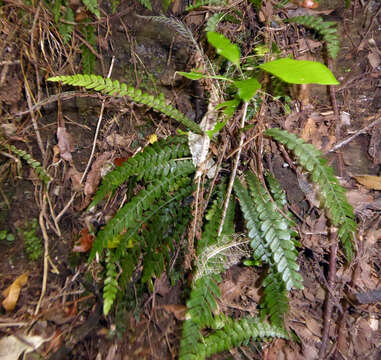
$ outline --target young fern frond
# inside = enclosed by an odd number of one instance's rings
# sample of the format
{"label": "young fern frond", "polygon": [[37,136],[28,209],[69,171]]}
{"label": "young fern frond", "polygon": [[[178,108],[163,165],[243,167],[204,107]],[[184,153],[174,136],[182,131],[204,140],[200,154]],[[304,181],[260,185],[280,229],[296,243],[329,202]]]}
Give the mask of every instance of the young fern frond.
{"label": "young fern frond", "polygon": [[312,145],[306,143],[295,135],[287,132],[278,128],[273,128],[268,130],[264,133],[283,144],[293,152],[298,161],[309,173],[313,182],[319,185],[320,189],[320,194],[324,207],[328,210],[328,214],[333,225],[338,227],[338,236],[343,246],[346,257],[350,261],[353,256],[353,238],[357,228],[353,209],[349,203],[345,195],[345,190],[340,184],[334,173],[333,169],[327,164],[327,160],[323,158],[321,152]]}
{"label": "young fern frond", "polygon": [[102,183],[94,197],[89,207],[90,208],[96,205],[110,193],[114,191],[122,184],[128,181],[129,176],[138,176],[138,180],[142,179],[149,180],[166,176],[170,174],[174,174],[182,170],[182,162],[188,161],[182,158],[190,156],[189,147],[187,143],[187,138],[182,136],[176,136],[160,140],[151,145],[145,147],[143,151],[130,158],[119,167],[117,167],[103,178]]}
{"label": "young fern frond", "polygon": [[195,44],[198,48],[198,44],[194,38],[192,33],[184,23],[179,20],[175,18],[169,17],[163,16],[165,15],[155,16],[147,16],[137,15],[137,17],[151,21],[160,24],[162,24],[171,28],[178,33],[181,37],[189,42],[193,45]]}
{"label": "young fern frond", "polygon": [[57,82],[61,82],[68,85],[85,87],[87,89],[93,89],[102,93],[110,95],[122,97],[123,96],[128,96],[132,101],[146,105],[151,107],[155,110],[164,114],[176,120],[188,128],[193,132],[198,134],[202,134],[200,127],[193,121],[188,118],[178,110],[165,102],[164,95],[157,97],[144,93],[140,90],[126,84],[118,81],[92,74],[91,75],[83,74],[75,74],[77,75],[58,76],[49,78],[48,81]]}
{"label": "young fern frond", "polygon": [[288,336],[283,327],[279,327],[275,325],[271,325],[267,322],[263,322],[258,319],[250,317],[234,320],[227,317],[221,318],[225,322],[219,326],[223,327],[205,338],[203,343],[197,343],[197,356],[193,357],[193,359],[204,359],[214,354],[239,346],[252,339],[263,339],[271,337],[276,337],[288,339]]}
{"label": "young fern frond", "polygon": [[17,148],[13,145],[12,144],[9,148],[12,152],[22,159],[27,162],[29,166],[31,166],[38,176],[43,183],[48,184],[51,180],[51,178],[47,172],[43,167],[40,162],[34,159],[30,154],[23,150]]}
{"label": "young fern frond", "polygon": [[302,25],[309,28],[314,30],[321,35],[327,47],[328,54],[332,59],[336,58],[338,53],[340,49],[339,36],[338,37],[337,23],[330,21],[325,21],[319,16],[307,15],[302,16],[298,16],[290,18],[286,21]]}

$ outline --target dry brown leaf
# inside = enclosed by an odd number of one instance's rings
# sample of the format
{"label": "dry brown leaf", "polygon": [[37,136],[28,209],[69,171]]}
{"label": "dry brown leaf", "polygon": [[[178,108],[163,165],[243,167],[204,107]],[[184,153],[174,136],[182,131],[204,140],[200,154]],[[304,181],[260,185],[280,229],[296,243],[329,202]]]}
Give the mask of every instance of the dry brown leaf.
{"label": "dry brown leaf", "polygon": [[381,190],[381,178],[380,176],[368,175],[360,175],[358,176],[354,176],[357,182],[369,189],[376,190]]}
{"label": "dry brown leaf", "polygon": [[0,341],[0,360],[17,360],[20,356],[24,352],[28,353],[34,351],[46,341],[48,341],[40,336],[17,336],[19,337],[13,336],[9,336],[3,337]]}
{"label": "dry brown leaf", "polygon": [[98,156],[96,160],[95,160],[87,177],[84,189],[84,192],[86,196],[90,196],[90,195],[94,194],[97,189],[99,183],[101,178],[102,172],[102,168],[107,161],[111,158],[112,154],[111,152],[106,152],[99,156]]}
{"label": "dry brown leaf", "polygon": [[188,308],[184,305],[172,304],[168,304],[170,305],[162,305],[162,309],[163,308],[170,313],[174,315],[177,320],[184,321],[187,309]]}
{"label": "dry brown leaf", "polygon": [[71,152],[74,151],[71,135],[67,132],[66,128],[62,127],[58,127],[57,130],[58,148],[59,146],[60,154],[61,158],[62,158],[67,161],[72,161],[72,157]]}
{"label": "dry brown leaf", "polygon": [[70,179],[72,183],[74,192],[75,191],[81,191],[82,187],[81,181],[82,175],[80,172],[73,167],[70,167],[69,171],[67,173],[66,177]]}
{"label": "dry brown leaf", "polygon": [[22,287],[27,283],[28,277],[28,272],[27,272],[16,278],[16,280],[5,290],[2,293],[6,298],[3,300],[2,305],[6,311],[13,311],[16,306],[19,296]]}
{"label": "dry brown leaf", "polygon": [[92,247],[93,242],[94,238],[94,235],[90,234],[89,235],[89,230],[86,228],[85,228],[80,231],[80,235],[81,235],[77,242],[78,244],[73,247],[73,252],[85,252],[89,251]]}

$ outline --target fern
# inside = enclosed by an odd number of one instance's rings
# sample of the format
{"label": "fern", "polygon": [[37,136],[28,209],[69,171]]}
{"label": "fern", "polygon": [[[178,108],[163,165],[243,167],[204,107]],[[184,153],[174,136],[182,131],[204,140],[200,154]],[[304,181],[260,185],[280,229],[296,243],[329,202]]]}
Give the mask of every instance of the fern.
{"label": "fern", "polygon": [[222,351],[227,350],[245,343],[251,339],[262,339],[272,337],[278,337],[288,339],[288,337],[283,327],[278,327],[251,317],[243,318],[236,321],[226,317],[219,318],[224,322],[220,326],[222,328],[205,338],[203,343],[197,343],[196,356],[192,357],[194,359],[204,359],[212,355]]}
{"label": "fern", "polygon": [[[82,55],[81,61],[83,66],[83,70],[85,74],[92,74],[94,70],[96,58],[95,56],[85,44],[84,43],[81,47]],[[85,32],[85,37],[87,42],[94,47],[96,46],[96,40],[95,31],[94,27],[90,25],[86,25],[83,29],[84,34]]]}
{"label": "fern", "polygon": [[330,21],[325,21],[319,16],[307,15],[302,16],[298,16],[290,18],[286,21],[295,23],[310,28],[314,30],[321,35],[326,44],[327,48],[328,54],[332,59],[336,58],[340,49],[339,39],[337,27],[337,23]]}
{"label": "fern", "polygon": [[100,12],[98,2],[97,0],[82,0],[83,3],[87,9],[99,19],[100,17]]}
{"label": "fern", "polygon": [[106,259],[106,277],[104,283],[105,284],[103,292],[104,306],[104,313],[106,316],[109,312],[116,297],[118,289],[117,272],[116,273],[115,259],[114,255],[112,251],[108,251]]}
{"label": "fern", "polygon": [[262,287],[264,290],[264,296],[261,303],[261,311],[260,316],[261,320],[268,316],[271,323],[279,328],[284,326],[284,321],[283,316],[287,313],[288,309],[288,300],[287,291],[284,283],[280,274],[270,269],[270,273],[267,276],[262,283]]}
{"label": "fern", "polygon": [[328,210],[328,214],[331,220],[333,225],[339,227],[338,236],[343,246],[346,257],[350,261],[353,256],[353,237],[357,227],[353,210],[351,206],[348,202],[345,195],[345,189],[339,183],[337,178],[335,177],[333,169],[327,165],[327,161],[322,156],[321,152],[312,145],[306,143],[295,135],[287,132],[278,128],[274,128],[266,131],[265,133],[283,144],[294,153],[298,161],[310,174],[312,181],[320,186],[320,195],[322,199],[324,207]]}
{"label": "fern", "polygon": [[195,171],[192,163],[188,162],[183,162],[181,171],[177,174],[164,178],[155,180],[142,190],[118,211],[118,212],[98,234],[93,244],[92,251],[90,255],[90,260],[93,259],[96,253],[107,247],[117,247],[123,251],[123,245],[128,245],[128,241],[137,233],[140,227],[147,219],[143,216],[143,212],[150,209],[153,205],[157,205],[155,209],[150,212],[147,212],[146,216],[152,217],[163,205],[156,202],[163,194],[174,191],[178,191],[181,185],[185,186],[184,181],[189,180],[186,176]]}
{"label": "fern", "polygon": [[74,23],[75,19],[74,13],[72,9],[68,6],[64,6],[66,11],[63,19],[67,21],[67,23],[63,23],[58,25],[58,30],[63,39],[64,44],[66,44],[70,42],[72,34],[74,30],[74,25],[71,24]]}
{"label": "fern", "polygon": [[32,156],[25,151],[17,148],[13,145],[12,144],[9,148],[12,152],[22,159],[27,162],[29,166],[31,166],[38,176],[43,183],[48,184],[51,180],[51,178],[47,172],[43,167],[40,162],[32,158]]}
{"label": "fern", "polygon": [[[246,180],[249,186],[253,205],[251,207],[246,204],[242,207],[245,217],[250,224],[246,225],[251,229],[249,233],[249,238],[254,238],[254,250],[263,253],[262,257],[270,263],[270,265],[274,264],[281,275],[287,290],[294,288],[303,288],[301,275],[298,272],[299,267],[296,262],[297,254],[294,243],[294,231],[290,229],[288,221],[278,212],[276,206],[264,188],[254,174],[248,173],[246,176]],[[242,184],[237,180],[234,186],[241,204],[246,201],[248,197]],[[260,225],[258,228],[258,220],[260,220]]]}
{"label": "fern", "polygon": [[184,39],[189,41],[190,43],[198,45],[197,44],[192,33],[182,21],[181,23],[181,21],[171,17],[167,17],[163,15],[157,16],[148,16],[136,15],[140,18],[154,22],[160,24],[170,27],[172,29]]}
{"label": "fern", "polygon": [[140,90],[122,83],[116,80],[112,81],[111,79],[92,74],[90,75],[80,74],[69,76],[60,76],[49,78],[48,81],[57,82],[61,82],[65,84],[76,86],[82,86],[88,89],[93,89],[102,93],[117,96],[128,96],[135,102],[144,104],[151,107],[155,110],[160,112],[176,120],[188,128],[195,133],[202,134],[202,132],[199,126],[175,108],[165,103],[164,95],[157,97],[144,93]]}
{"label": "fern", "polygon": [[97,204],[105,197],[116,189],[123,183],[128,181],[129,177],[136,175],[140,179],[151,180],[160,177],[176,173],[182,169],[182,162],[187,161],[181,158],[190,156],[190,153],[186,137],[176,136],[161,140],[151,145],[145,147],[143,151],[130,158],[119,167],[108,173],[103,179],[102,183],[89,207],[90,208]]}

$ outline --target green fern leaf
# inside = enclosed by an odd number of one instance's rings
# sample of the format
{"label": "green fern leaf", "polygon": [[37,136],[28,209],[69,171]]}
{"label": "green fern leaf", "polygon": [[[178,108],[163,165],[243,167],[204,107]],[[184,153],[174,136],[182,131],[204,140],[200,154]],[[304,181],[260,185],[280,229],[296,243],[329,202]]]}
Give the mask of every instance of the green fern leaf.
{"label": "green fern leaf", "polygon": [[93,89],[102,93],[115,96],[126,96],[130,97],[132,101],[146,105],[151,107],[155,110],[164,114],[176,120],[188,128],[195,133],[202,134],[200,127],[193,121],[188,118],[175,108],[170,105],[166,104],[165,100],[161,97],[155,97],[132,87],[128,87],[125,83],[120,83],[116,80],[112,81],[111,79],[92,74],[91,75],[83,74],[78,74],[70,76],[58,76],[47,79],[48,81],[57,82],[61,82],[68,85],[85,87],[87,89]]}
{"label": "green fern leaf", "polygon": [[109,250],[106,259],[106,277],[104,283],[105,284],[103,294],[104,304],[103,311],[106,316],[109,313],[116,297],[118,289],[118,285],[116,268],[115,263],[115,257],[113,256],[113,252]]}
{"label": "green fern leaf", "polygon": [[339,183],[332,168],[328,165],[326,159],[323,158],[321,152],[312,145],[306,143],[295,135],[287,132],[278,128],[266,130],[265,134],[272,137],[283,144],[293,152],[301,166],[308,170],[314,183],[318,184],[320,188],[320,194],[322,198],[324,207],[328,210],[328,214],[333,224],[338,227],[338,236],[343,246],[346,257],[350,261],[353,256],[353,238],[356,231],[357,227],[353,210],[351,206],[348,202],[345,195],[345,189]]}
{"label": "green fern leaf", "polygon": [[[276,206],[265,189],[253,173],[246,174],[246,180],[249,185],[253,207],[247,207],[248,203],[247,195],[244,190],[238,179],[235,184],[235,190],[240,201],[244,214],[248,220],[249,237],[255,239],[254,246],[254,250],[266,254],[261,256],[270,264],[274,264],[281,275],[287,290],[294,288],[303,288],[301,275],[298,272],[299,267],[296,262],[297,256],[293,238],[294,232],[289,226],[288,222],[277,210]],[[256,227],[260,220],[260,228]],[[271,257],[267,254],[271,254]]]}
{"label": "green fern leaf", "polygon": [[98,2],[97,0],[82,0],[83,3],[87,9],[99,19],[100,17],[100,12]]}
{"label": "green fern leaf", "polygon": [[[107,247],[120,247],[122,244],[127,245],[128,241],[139,229],[148,216],[152,216],[158,209],[149,213],[144,218],[143,212],[151,208],[164,192],[179,191],[179,184],[175,181],[183,179],[190,182],[188,175],[194,171],[194,165],[183,161],[181,164],[182,168],[178,173],[168,177],[156,180],[149,184],[146,189],[141,190],[130,202],[126,204],[117,213],[98,234],[94,242],[90,256],[90,260],[94,259],[95,254]],[[179,183],[184,185],[184,181]]]}
{"label": "green fern leaf", "polygon": [[119,167],[110,172],[103,178],[102,183],[94,197],[92,202],[89,207],[90,209],[110,193],[114,191],[123,183],[128,181],[129,177],[136,175],[140,179],[151,180],[177,173],[183,169],[183,163],[186,162],[190,165],[190,161],[181,159],[190,156],[190,152],[186,137],[176,136],[161,140],[149,146],[145,147],[143,151],[139,153],[134,157],[130,158]]}
{"label": "green fern leaf", "polygon": [[253,258],[259,261],[263,261],[270,264],[271,260],[270,252],[266,248],[265,242],[262,238],[262,235],[260,231],[260,222],[258,214],[254,207],[254,203],[249,194],[246,188],[241,184],[239,180],[236,180],[234,184],[234,190],[238,198],[244,217],[246,221],[246,226],[248,230],[248,235],[251,240],[250,244],[253,251]]}
{"label": "green fern leaf", "polygon": [[319,16],[307,15],[303,16],[299,16],[293,17],[287,20],[288,22],[292,22],[312,29],[322,36],[325,42],[327,47],[328,54],[332,59],[336,58],[340,49],[339,36],[338,37],[337,22],[325,21]]}
{"label": "green fern leaf", "polygon": [[288,309],[288,300],[287,291],[284,283],[282,279],[281,274],[274,272],[271,269],[269,274],[262,283],[262,287],[264,290],[264,295],[263,300],[261,304],[261,310],[260,317],[263,321],[266,316],[269,316],[270,322],[274,325],[280,328],[284,326],[284,322],[283,317],[287,313]]}
{"label": "green fern leaf", "polygon": [[51,178],[47,172],[43,167],[40,162],[32,158],[32,156],[25,151],[17,148],[13,145],[11,145],[9,149],[15,154],[22,159],[27,162],[28,165],[33,168],[33,169],[43,183],[48,184],[51,180]]}
{"label": "green fern leaf", "polygon": [[223,328],[205,338],[203,342],[198,344],[196,351],[196,359],[204,359],[212,355],[241,345],[252,339],[262,339],[272,337],[276,337],[288,339],[288,337],[283,327],[277,327],[266,322],[262,322],[258,319],[249,317],[236,320],[232,320],[229,318],[225,318],[225,324],[223,324]]}

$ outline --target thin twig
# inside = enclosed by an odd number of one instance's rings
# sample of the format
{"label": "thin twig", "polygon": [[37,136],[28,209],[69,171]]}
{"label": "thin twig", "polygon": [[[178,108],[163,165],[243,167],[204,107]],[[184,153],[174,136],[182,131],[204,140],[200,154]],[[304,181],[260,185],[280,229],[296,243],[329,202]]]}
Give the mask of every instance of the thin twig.
{"label": "thin twig", "polygon": [[332,147],[329,151],[323,154],[326,154],[330,152],[333,152],[352,141],[354,139],[358,136],[366,132],[371,128],[380,123],[381,123],[381,117],[380,117],[364,128],[356,132],[356,133],[349,137],[343,140],[337,144]]}
{"label": "thin twig", "polygon": [[[98,136],[103,115],[105,104],[105,98],[102,102],[101,108],[99,116],[95,134],[93,142],[92,151],[85,170],[80,181],[80,183],[82,183],[86,176],[87,172],[89,169],[95,152],[96,144],[96,143]],[[113,55],[107,78],[110,78],[114,64],[115,60],[115,58]]]}
{"label": "thin twig", "polygon": [[[232,172],[231,175],[223,207],[223,211],[219,227],[217,236],[221,235],[229,203],[237,170],[239,163],[242,147],[244,140],[244,135],[243,131],[240,135],[240,139],[238,151],[237,151]],[[247,112],[248,105],[248,101],[244,103],[243,113],[240,126],[240,130],[242,130],[245,124]]]}
{"label": "thin twig", "polygon": [[334,307],[332,299],[332,295],[330,290],[333,290],[335,286],[336,276],[336,263],[338,246],[337,235],[338,229],[334,227],[330,227],[330,257],[329,261],[328,284],[328,290],[326,294],[324,309],[324,315],[323,332],[321,346],[319,352],[319,360],[326,359],[325,355],[328,341],[330,327],[331,323],[332,313]]}
{"label": "thin twig", "polygon": [[42,287],[40,297],[35,310],[34,315],[37,315],[39,311],[41,304],[43,298],[46,292],[47,283],[48,269],[49,246],[49,240],[44,221],[44,215],[46,210],[47,198],[47,193],[45,192],[42,202],[42,208],[40,212],[39,219],[39,223],[42,233],[44,241],[44,255],[43,270],[43,274]]}
{"label": "thin twig", "polygon": [[38,128],[37,121],[35,117],[34,112],[31,110],[33,106],[32,103],[31,96],[29,91],[29,87],[27,84],[27,80],[25,76],[25,87],[24,85],[28,105],[30,112],[31,117],[34,130],[35,130],[37,142],[39,146],[41,152],[43,156],[44,159],[45,157],[45,151],[40,133]]}

